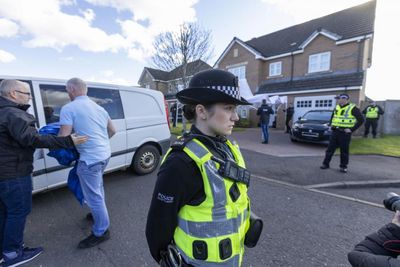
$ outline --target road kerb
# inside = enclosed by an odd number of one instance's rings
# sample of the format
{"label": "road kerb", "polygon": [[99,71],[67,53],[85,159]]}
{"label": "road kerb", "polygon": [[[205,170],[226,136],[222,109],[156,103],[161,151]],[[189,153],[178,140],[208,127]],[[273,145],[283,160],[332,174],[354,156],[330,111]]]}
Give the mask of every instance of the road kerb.
{"label": "road kerb", "polygon": [[308,189],[313,189],[334,188],[338,189],[359,188],[374,188],[392,186],[400,186],[400,180],[396,179],[398,180],[389,180],[381,181],[383,180],[369,181],[344,181],[328,183],[309,185],[304,187]]}

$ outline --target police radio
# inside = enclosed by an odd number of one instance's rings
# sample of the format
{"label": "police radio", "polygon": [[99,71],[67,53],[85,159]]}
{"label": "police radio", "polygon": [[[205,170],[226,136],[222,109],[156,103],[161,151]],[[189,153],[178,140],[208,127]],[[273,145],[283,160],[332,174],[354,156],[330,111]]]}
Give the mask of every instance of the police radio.
{"label": "police radio", "polygon": [[250,176],[251,176],[250,172],[246,169],[237,165],[234,161],[227,159],[228,160],[223,160],[218,158],[212,155],[211,159],[216,162],[220,164],[220,169],[219,167],[218,173],[223,177],[225,177],[234,181],[242,183],[249,187],[250,181]]}

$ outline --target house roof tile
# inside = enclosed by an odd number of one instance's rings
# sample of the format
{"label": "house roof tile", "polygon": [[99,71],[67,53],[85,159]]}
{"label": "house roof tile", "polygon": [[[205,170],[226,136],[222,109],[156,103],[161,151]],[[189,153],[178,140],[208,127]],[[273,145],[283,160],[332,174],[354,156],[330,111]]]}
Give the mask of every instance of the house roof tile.
{"label": "house roof tile", "polygon": [[295,51],[299,50],[299,46],[310,36],[316,31],[326,30],[341,37],[339,40],[344,40],[359,36],[367,35],[373,33],[374,29],[375,10],[376,6],[376,0],[372,0],[364,4],[353,7],[319,18],[284,29],[256,38],[251,39],[245,43],[261,53],[264,57],[268,57]]}

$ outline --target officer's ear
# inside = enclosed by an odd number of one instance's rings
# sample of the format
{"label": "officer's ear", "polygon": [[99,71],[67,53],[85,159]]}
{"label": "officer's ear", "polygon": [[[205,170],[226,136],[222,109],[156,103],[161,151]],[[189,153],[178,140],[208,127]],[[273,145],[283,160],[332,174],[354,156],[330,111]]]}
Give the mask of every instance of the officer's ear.
{"label": "officer's ear", "polygon": [[200,104],[197,104],[195,108],[197,118],[204,120],[208,119],[207,118],[208,113],[207,110],[204,105]]}

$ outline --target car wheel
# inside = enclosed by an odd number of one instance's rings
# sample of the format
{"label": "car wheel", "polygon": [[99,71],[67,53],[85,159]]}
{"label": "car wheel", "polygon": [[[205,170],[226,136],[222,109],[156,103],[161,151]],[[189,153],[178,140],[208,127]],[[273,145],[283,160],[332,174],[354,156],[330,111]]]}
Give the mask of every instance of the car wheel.
{"label": "car wheel", "polygon": [[293,142],[297,142],[297,140],[295,138],[294,139],[292,135],[290,135],[290,140]]}
{"label": "car wheel", "polygon": [[142,147],[135,153],[132,164],[131,166],[136,173],[140,175],[143,175],[148,174],[154,171],[157,167],[159,163],[160,159],[160,153],[156,147],[152,145],[145,145]]}

